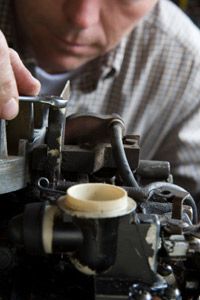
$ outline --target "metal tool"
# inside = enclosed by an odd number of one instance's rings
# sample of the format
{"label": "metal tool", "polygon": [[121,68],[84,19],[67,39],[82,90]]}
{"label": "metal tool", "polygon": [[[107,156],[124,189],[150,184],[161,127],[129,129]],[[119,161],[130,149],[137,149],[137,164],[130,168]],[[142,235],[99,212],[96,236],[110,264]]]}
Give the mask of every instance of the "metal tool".
{"label": "metal tool", "polygon": [[19,101],[29,102],[36,103],[42,103],[59,108],[65,108],[67,104],[68,100],[63,98],[59,96],[44,96],[40,95],[42,96],[19,96]]}

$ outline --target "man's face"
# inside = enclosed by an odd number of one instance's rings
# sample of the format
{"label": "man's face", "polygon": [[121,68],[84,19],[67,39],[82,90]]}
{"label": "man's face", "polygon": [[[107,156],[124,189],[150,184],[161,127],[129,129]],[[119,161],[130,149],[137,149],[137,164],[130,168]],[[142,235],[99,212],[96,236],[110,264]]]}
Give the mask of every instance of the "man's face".
{"label": "man's face", "polygon": [[75,69],[89,61],[107,52],[116,46],[120,41],[122,37],[130,32],[140,20],[145,15],[149,12],[158,0],[56,0],[17,0],[15,3],[18,21],[21,31],[25,38],[25,40],[32,48],[38,61],[40,66],[49,72],[56,73]]}

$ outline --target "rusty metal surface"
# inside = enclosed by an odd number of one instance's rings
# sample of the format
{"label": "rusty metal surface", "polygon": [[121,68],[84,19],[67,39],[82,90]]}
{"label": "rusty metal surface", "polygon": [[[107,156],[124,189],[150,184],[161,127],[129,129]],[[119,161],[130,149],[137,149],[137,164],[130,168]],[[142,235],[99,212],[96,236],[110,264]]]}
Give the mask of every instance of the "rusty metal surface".
{"label": "rusty metal surface", "polygon": [[[112,157],[112,149],[110,143],[102,143],[95,147],[81,147],[77,145],[64,145],[62,148],[62,167],[63,171],[71,172],[86,173],[92,173],[97,171],[103,168],[116,168],[115,162]],[[43,144],[38,147],[33,152],[32,168],[35,170],[43,170],[46,163],[47,146]],[[137,166],[139,158],[139,146],[135,145],[125,145],[125,152],[130,165],[131,169],[135,169]]]}
{"label": "rusty metal surface", "polygon": [[107,115],[107,116],[92,114],[76,114],[69,116],[66,120],[65,140],[65,144],[81,144],[86,143],[95,144],[105,142],[110,142],[110,130],[109,128],[111,123],[116,119],[121,120],[121,118],[117,115]]}
{"label": "rusty metal surface", "polygon": [[51,107],[49,111],[49,125],[48,127],[46,140],[47,146],[47,157],[45,169],[46,176],[53,185],[60,179],[61,170],[62,156],[62,149],[64,141],[65,120],[66,114],[66,108],[60,109],[56,109],[58,108]]}
{"label": "rusty metal surface", "polygon": [[154,178],[154,180],[167,180],[170,175],[170,166],[169,162],[165,161],[140,160],[139,163],[136,173],[143,178],[150,179]]}

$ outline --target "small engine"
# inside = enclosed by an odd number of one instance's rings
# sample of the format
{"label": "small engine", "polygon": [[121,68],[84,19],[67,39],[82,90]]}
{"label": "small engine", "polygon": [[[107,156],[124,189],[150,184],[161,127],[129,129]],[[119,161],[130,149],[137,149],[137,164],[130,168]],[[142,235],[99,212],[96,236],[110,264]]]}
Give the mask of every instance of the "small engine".
{"label": "small engine", "polygon": [[127,300],[160,300],[199,299],[200,291],[200,232],[197,209],[194,199],[188,191],[173,183],[169,162],[140,160],[139,136],[126,134],[124,122],[118,115],[105,116],[90,114],[77,114],[66,117],[67,106],[59,106],[52,96],[50,105],[45,100],[37,105],[43,114],[38,118],[32,103],[22,103],[19,117],[10,122],[0,121],[0,241],[0,300],[41,300],[68,299],[109,300],[114,299]]}

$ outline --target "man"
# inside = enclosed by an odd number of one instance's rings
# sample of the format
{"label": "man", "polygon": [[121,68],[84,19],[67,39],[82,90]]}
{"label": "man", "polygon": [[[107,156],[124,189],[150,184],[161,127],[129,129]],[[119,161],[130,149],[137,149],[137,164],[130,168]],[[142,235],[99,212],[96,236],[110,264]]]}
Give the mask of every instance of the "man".
{"label": "man", "polygon": [[19,0],[9,5],[9,0],[0,0],[0,7],[1,14],[0,18],[1,28],[3,32],[0,36],[0,118],[11,119],[18,113],[17,99],[19,94],[35,94],[39,92],[40,86],[23,65],[16,52],[8,48],[7,43],[17,51],[24,62],[42,82],[42,93],[58,93],[66,80],[70,78],[72,90],[67,113],[80,112],[93,112],[106,114],[117,113],[121,115],[125,122],[128,133],[136,133],[141,135],[141,158],[148,159],[169,160],[171,164],[176,183],[188,188],[192,193],[198,191],[200,186],[200,136],[199,132],[200,122],[200,37],[199,31],[182,12],[171,3],[166,0],[63,0],[56,1],[50,0]]}

